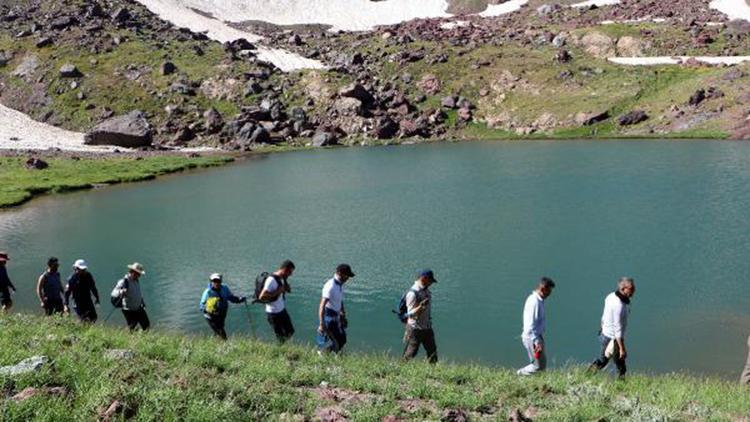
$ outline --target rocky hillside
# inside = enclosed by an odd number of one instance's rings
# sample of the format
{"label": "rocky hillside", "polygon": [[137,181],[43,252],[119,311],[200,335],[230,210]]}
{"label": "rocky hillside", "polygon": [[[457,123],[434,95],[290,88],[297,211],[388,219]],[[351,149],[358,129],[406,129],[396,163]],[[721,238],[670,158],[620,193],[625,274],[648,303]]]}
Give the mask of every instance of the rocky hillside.
{"label": "rocky hillside", "polygon": [[[618,6],[571,8],[568,1],[553,3],[532,0],[517,12],[494,18],[471,16],[416,20],[365,32],[332,32],[316,26],[283,27],[254,22],[238,25],[265,36],[263,43],[324,62],[328,69],[286,73],[257,58],[257,46],[245,40],[222,44],[159,19],[138,3],[127,0],[0,0],[0,102],[35,118],[66,129],[88,132],[88,142],[117,142],[128,145],[213,146],[246,151],[265,144],[313,144],[398,142],[443,138],[685,137],[742,138],[750,137],[750,65],[710,66],[690,58],[680,65],[624,66],[607,60],[613,57],[750,55],[750,22],[732,21],[708,7],[708,0],[677,0],[673,2],[623,0]],[[472,12],[487,1],[453,2],[452,7]]]}

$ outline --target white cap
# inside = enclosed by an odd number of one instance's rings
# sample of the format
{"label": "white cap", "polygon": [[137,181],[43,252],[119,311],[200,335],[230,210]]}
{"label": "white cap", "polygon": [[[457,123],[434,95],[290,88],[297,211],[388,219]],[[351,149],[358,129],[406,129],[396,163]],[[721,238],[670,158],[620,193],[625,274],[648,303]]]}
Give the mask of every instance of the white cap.
{"label": "white cap", "polygon": [[86,270],[88,266],[87,265],[86,261],[82,259],[79,259],[74,262],[73,267],[77,269]]}
{"label": "white cap", "polygon": [[223,280],[222,274],[218,273],[214,273],[210,275],[209,280],[212,281],[216,280],[221,281]]}

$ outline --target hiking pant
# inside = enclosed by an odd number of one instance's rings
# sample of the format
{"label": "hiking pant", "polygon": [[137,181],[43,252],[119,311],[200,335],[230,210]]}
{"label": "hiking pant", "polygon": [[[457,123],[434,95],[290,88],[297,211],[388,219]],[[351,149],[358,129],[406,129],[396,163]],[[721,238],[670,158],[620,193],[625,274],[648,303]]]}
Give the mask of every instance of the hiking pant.
{"label": "hiking pant", "polygon": [[[599,338],[601,346],[601,350],[599,358],[595,360],[592,364],[592,366],[598,369],[602,369],[608,365],[610,358],[605,357],[605,352],[607,347],[609,343],[612,339],[602,334],[600,334]],[[626,374],[626,363],[624,359],[620,359],[619,354],[619,347],[616,341],[612,358],[614,361],[618,371],[619,376],[622,377]]]}
{"label": "hiking pant", "polygon": [[62,300],[45,300],[43,306],[44,311],[47,316],[52,315],[56,313],[63,313],[64,308]]}
{"label": "hiking pant", "polygon": [[417,329],[407,325],[404,339],[406,343],[403,358],[405,360],[409,360],[415,357],[419,351],[420,345],[423,346],[427,354],[427,358],[430,363],[436,363],[438,360],[437,350],[434,333],[433,329]]}
{"label": "hiking pant", "polygon": [[332,343],[329,349],[331,352],[338,353],[342,350],[347,341],[346,332],[341,319],[338,313],[329,309],[325,309],[324,318],[324,327],[329,338],[331,339]]}
{"label": "hiking pant", "polygon": [[208,324],[213,331],[216,336],[222,338],[220,339],[227,340],[227,335],[225,329],[225,317],[226,316],[222,317],[205,317]]}
{"label": "hiking pant", "polygon": [[150,326],[150,322],[148,318],[147,314],[144,308],[141,308],[137,310],[127,310],[123,309],[123,314],[126,320],[128,326],[131,331],[135,329],[137,325],[140,325],[142,330],[144,331],[148,330]]}
{"label": "hiking pant", "polygon": [[546,349],[543,337],[538,337],[537,342],[543,347],[538,358],[534,357],[534,347],[535,343],[533,339],[522,335],[522,343],[527,353],[530,364],[516,371],[520,375],[531,375],[539,371],[544,371],[546,368]]}
{"label": "hiking pant", "polygon": [[81,322],[94,323],[97,321],[98,316],[94,307],[75,307],[75,311],[78,317]]}
{"label": "hiking pant", "polygon": [[10,292],[8,288],[3,288],[5,289],[0,289],[0,305],[4,309],[9,309],[12,307],[13,303]]}
{"label": "hiking pant", "polygon": [[278,340],[283,343],[292,337],[295,331],[290,317],[286,309],[285,309],[277,313],[267,313],[267,318]]}
{"label": "hiking pant", "polygon": [[[741,383],[750,386],[750,351],[749,351],[747,360],[743,373],[741,377]],[[750,349],[750,337],[748,337],[748,346]]]}

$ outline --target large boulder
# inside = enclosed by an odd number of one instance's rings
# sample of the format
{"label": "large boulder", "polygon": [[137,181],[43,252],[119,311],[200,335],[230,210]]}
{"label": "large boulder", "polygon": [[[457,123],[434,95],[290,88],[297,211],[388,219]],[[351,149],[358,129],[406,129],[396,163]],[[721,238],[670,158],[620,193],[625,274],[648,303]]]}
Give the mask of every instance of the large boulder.
{"label": "large boulder", "polygon": [[69,63],[63,65],[59,70],[60,76],[64,78],[78,78],[83,76],[82,74],[75,65]]}
{"label": "large boulder", "polygon": [[325,131],[318,131],[312,138],[312,145],[316,147],[321,147],[337,145],[337,140],[336,136],[332,133]]}
{"label": "large boulder", "polygon": [[627,57],[633,57],[642,56],[645,48],[646,47],[641,39],[635,37],[629,36],[623,36],[617,41],[616,48],[618,56]]}
{"label": "large boulder", "polygon": [[88,145],[110,145],[131,148],[143,147],[151,145],[152,141],[152,129],[142,112],[138,111],[134,111],[128,114],[111,118],[98,124],[85,135],[84,143]]}
{"label": "large boulder", "polygon": [[580,41],[581,45],[588,54],[598,58],[606,58],[614,56],[614,48],[615,46],[612,38],[598,31],[593,31],[583,36]]}
{"label": "large boulder", "polygon": [[364,87],[360,84],[354,83],[342,88],[339,92],[339,96],[347,98],[354,98],[358,100],[362,103],[366,105],[372,103],[374,99],[373,95]]}
{"label": "large boulder", "polygon": [[619,125],[624,126],[628,126],[637,124],[649,119],[649,117],[645,111],[641,110],[634,110],[623,115],[618,118]]}

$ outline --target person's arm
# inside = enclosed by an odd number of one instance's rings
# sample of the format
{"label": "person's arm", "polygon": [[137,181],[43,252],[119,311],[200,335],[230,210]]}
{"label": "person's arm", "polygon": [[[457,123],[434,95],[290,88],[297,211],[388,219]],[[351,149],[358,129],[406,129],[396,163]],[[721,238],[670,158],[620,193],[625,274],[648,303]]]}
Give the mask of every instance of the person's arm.
{"label": "person's arm", "polygon": [[620,359],[625,359],[627,355],[624,339],[623,324],[623,320],[622,322],[624,306],[619,298],[611,308],[609,316],[613,325],[614,339],[619,349]]}
{"label": "person's arm", "polygon": [[324,320],[325,307],[328,302],[329,298],[322,297],[321,300],[319,307],[318,313],[319,319],[319,326],[318,330],[321,334],[325,331]]}
{"label": "person's arm", "polygon": [[209,291],[209,289],[205,289],[201,297],[199,307],[201,311],[201,312],[205,312],[206,309],[205,308],[208,297]]}
{"label": "person's arm", "polygon": [[93,275],[90,275],[91,287],[91,292],[93,295],[95,299],[95,304],[99,304],[100,302],[99,294],[95,283],[95,278],[94,280]]}
{"label": "person's arm", "polygon": [[71,294],[71,290],[73,286],[73,275],[68,278],[67,284],[64,291],[64,304],[65,308],[69,308],[69,299]]}
{"label": "person's arm", "polygon": [[229,288],[226,288],[227,298],[227,300],[233,303],[242,303],[246,301],[246,297],[241,297],[241,298],[234,295]]}
{"label": "person's arm", "polygon": [[44,299],[42,291],[42,287],[44,282],[45,277],[43,273],[39,278],[36,290],[37,295],[39,299],[41,306],[44,306]]}
{"label": "person's arm", "polygon": [[[284,292],[282,284],[277,281],[274,277],[269,276],[269,277],[264,284],[264,287],[261,292],[259,296],[259,300],[266,302],[270,302],[274,301]],[[275,288],[271,290],[271,285],[275,282]]]}

